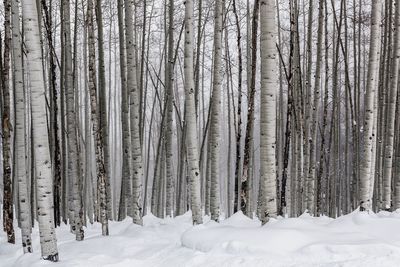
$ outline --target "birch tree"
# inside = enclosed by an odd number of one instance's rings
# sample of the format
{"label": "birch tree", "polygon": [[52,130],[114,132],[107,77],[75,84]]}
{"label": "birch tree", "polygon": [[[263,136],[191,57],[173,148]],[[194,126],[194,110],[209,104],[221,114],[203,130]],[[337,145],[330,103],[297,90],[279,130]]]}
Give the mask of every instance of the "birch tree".
{"label": "birch tree", "polygon": [[131,202],[131,191],[130,187],[131,183],[131,145],[129,127],[129,100],[126,82],[126,67],[125,44],[124,19],[123,12],[123,0],[118,0],[118,17],[119,39],[120,72],[121,88],[121,113],[122,135],[122,147],[123,153],[121,189],[120,198],[118,217],[118,220],[122,220],[126,215],[126,202]]}
{"label": "birch tree", "polygon": [[[234,212],[238,212],[239,192],[240,171],[241,159],[241,149],[242,127],[242,81],[243,63],[241,42],[242,35],[241,37],[240,23],[237,8],[236,0],[233,0],[232,4],[233,8],[233,12],[235,17],[236,32],[237,36],[238,70],[238,92],[237,109],[237,113],[236,118],[237,116],[236,143],[236,153],[235,168],[234,193],[235,191],[234,198]],[[232,201],[229,198],[228,201]]]}
{"label": "birch tree", "polygon": [[173,213],[173,198],[174,188],[173,165],[172,140],[173,132],[173,93],[174,71],[174,4],[174,0],[169,0],[169,13],[168,31],[167,58],[165,74],[166,78],[166,83],[165,81],[166,89],[166,119],[165,142],[166,164],[166,214],[172,217]]}
{"label": "birch tree", "polygon": [[198,157],[198,138],[196,128],[195,92],[194,89],[193,66],[193,0],[185,0],[185,34],[184,57],[184,78],[186,117],[186,143],[188,167],[188,177],[189,175],[192,216],[193,224],[202,224],[200,189],[200,173]]}
{"label": "birch tree", "polygon": [[81,212],[82,202],[81,193],[79,189],[79,185],[81,181],[78,170],[79,162],[80,158],[79,158],[77,138],[77,126],[75,104],[75,87],[73,81],[72,49],[71,36],[70,9],[70,4],[69,0],[62,0],[63,10],[63,18],[62,22],[64,23],[64,56],[65,76],[64,74],[65,82],[64,81],[67,99],[66,103],[67,111],[67,117],[68,157],[68,179],[72,181],[73,205],[70,209],[73,215],[73,222],[71,222],[71,226],[76,236],[76,240],[83,240],[84,236],[80,212]]}
{"label": "birch tree", "polygon": [[26,164],[26,157],[27,153],[25,145],[26,143],[25,137],[26,129],[25,123],[26,119],[26,104],[24,90],[22,59],[22,51],[20,29],[20,19],[19,0],[12,2],[12,42],[14,83],[13,81],[16,107],[15,129],[16,163],[16,176],[18,180],[18,188],[20,220],[21,228],[22,245],[24,253],[32,253],[31,226],[31,209],[28,190],[28,178]]}
{"label": "birch tree", "polygon": [[2,89],[3,93],[2,130],[3,130],[2,134],[3,164],[3,181],[4,185],[3,206],[3,222],[4,228],[7,234],[7,239],[9,243],[15,243],[15,236],[13,224],[14,215],[13,208],[12,178],[11,176],[12,172],[11,153],[11,135],[12,129],[10,109],[11,104],[9,84],[10,68],[10,57],[11,35],[11,0],[4,0],[4,49],[2,67]]}
{"label": "birch tree", "polygon": [[131,134],[132,156],[132,198],[133,212],[132,217],[134,223],[141,225],[143,224],[142,217],[141,199],[142,183],[142,161],[139,120],[140,112],[139,108],[140,104],[140,101],[137,83],[137,70],[136,66],[137,62],[136,57],[136,49],[134,33],[134,0],[125,0],[125,29],[126,47],[127,81],[127,89],[129,93],[130,101],[130,124]]}
{"label": "birch tree", "polygon": [[276,97],[278,85],[278,74],[276,70],[276,45],[275,4],[275,0],[261,0],[260,5],[260,18],[261,38],[260,42],[261,54],[261,68],[260,119],[260,185],[263,192],[262,198],[261,215],[261,220],[263,224],[267,223],[270,218],[276,217],[277,213],[276,190],[276,161],[275,157],[276,143]]}
{"label": "birch tree", "polygon": [[252,45],[248,44],[248,50],[252,50],[248,53],[252,55],[248,59],[248,67],[251,67],[248,70],[248,107],[246,131],[244,148],[243,165],[243,170],[241,180],[240,207],[243,213],[249,215],[247,211],[250,204],[249,188],[250,188],[251,171],[252,169],[251,165],[253,145],[254,119],[255,91],[257,63],[257,38],[259,15],[259,0],[255,0],[252,20],[251,35],[251,44]]}
{"label": "birch tree", "polygon": [[362,146],[362,160],[360,168],[360,189],[359,197],[360,211],[370,210],[371,206],[371,198],[372,192],[370,192],[370,184],[372,181],[373,170],[371,170],[373,149],[373,138],[375,138],[373,131],[374,105],[374,100],[377,83],[377,75],[379,67],[379,57],[380,51],[379,47],[381,35],[380,33],[381,9],[381,0],[372,1],[371,18],[370,50],[368,66],[367,84],[364,103],[365,114],[363,130],[364,136],[364,142]]}
{"label": "birch tree", "polygon": [[[395,21],[394,50],[392,54],[391,64],[390,85],[387,99],[388,103],[386,110],[386,129],[384,149],[385,155],[384,154],[383,177],[383,200],[382,207],[386,210],[390,210],[392,203],[392,184],[393,166],[394,146],[395,124],[396,101],[397,97],[398,78],[400,55],[400,1],[395,1]],[[372,183],[370,190],[372,196],[373,185]]]}
{"label": "birch tree", "polygon": [[220,199],[219,192],[220,191],[219,184],[219,178],[220,172],[219,168],[220,162],[219,158],[220,144],[220,122],[221,100],[221,91],[223,71],[221,66],[222,58],[222,16],[223,18],[222,9],[222,0],[215,0],[214,17],[214,46],[213,81],[212,90],[210,128],[211,148],[210,146],[211,166],[210,203],[211,219],[217,221],[219,220]]}
{"label": "birch tree", "polygon": [[99,74],[99,80],[98,78],[99,86],[98,85],[99,93],[99,105],[100,127],[102,132],[103,140],[104,159],[106,178],[106,191],[107,213],[108,218],[112,220],[112,200],[110,180],[110,166],[109,159],[110,161],[109,140],[109,125],[107,112],[106,97],[105,65],[104,58],[104,44],[103,21],[102,0],[96,0],[95,11],[96,17],[98,45],[98,60],[99,64],[98,68]]}
{"label": "birch tree", "polygon": [[324,1],[320,0],[319,3],[317,41],[316,68],[315,73],[314,90],[312,110],[312,117],[310,139],[311,137],[310,152],[310,164],[308,176],[308,188],[307,209],[314,215],[315,192],[315,188],[317,153],[316,155],[317,147],[317,133],[319,109],[320,99],[320,89],[322,54],[322,40],[323,36],[324,16]]}
{"label": "birch tree", "polygon": [[40,34],[38,16],[38,11],[37,1],[33,0],[22,0],[22,6],[27,64],[27,69],[29,72],[29,81],[31,93],[31,99],[33,138],[33,145],[35,164],[36,194],[37,198],[37,216],[39,227],[41,250],[41,254],[44,259],[56,262],[59,259],[58,254],[56,236],[54,227],[53,208],[53,185],[51,170],[50,152],[49,148],[46,116],[45,87],[43,76],[43,71]]}
{"label": "birch tree", "polygon": [[88,36],[88,50],[89,58],[88,62],[89,68],[89,78],[88,76],[91,109],[91,116],[93,131],[95,142],[96,167],[97,179],[97,187],[98,201],[100,217],[100,221],[102,225],[102,235],[108,235],[107,205],[106,202],[106,177],[104,159],[102,130],[101,130],[99,121],[100,119],[97,103],[97,95],[95,53],[95,45],[93,9],[93,0],[88,0],[87,5],[87,14]]}

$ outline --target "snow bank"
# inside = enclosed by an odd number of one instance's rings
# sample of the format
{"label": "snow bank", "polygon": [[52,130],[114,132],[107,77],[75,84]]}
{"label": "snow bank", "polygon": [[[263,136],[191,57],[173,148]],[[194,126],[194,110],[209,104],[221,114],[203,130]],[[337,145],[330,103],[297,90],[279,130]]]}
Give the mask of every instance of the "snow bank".
{"label": "snow bank", "polygon": [[[261,227],[260,220],[248,218],[239,212],[217,224],[205,216],[203,225],[191,226],[191,213],[173,218],[159,219],[150,214],[144,217],[144,226],[133,225],[130,219],[110,223],[110,237],[101,237],[101,228],[100,224],[90,225],[85,229],[85,241],[76,242],[67,225],[57,228],[60,260],[55,266],[171,266],[308,266],[363,266],[400,266],[400,212],[361,213],[356,212],[334,219],[326,217],[315,218],[305,214],[297,218],[278,218]],[[0,232],[0,267],[17,266],[46,266],[54,264],[40,260],[40,251],[38,230],[34,228],[33,239],[34,254],[23,255],[20,243],[20,234],[17,229],[17,245],[7,244],[5,234]]]}
{"label": "snow bank", "polygon": [[376,214],[360,213],[356,211],[348,215],[340,217],[335,220],[325,217],[316,218],[305,214],[298,218],[278,218],[261,227],[258,220],[252,220],[240,213],[235,214],[234,216],[219,224],[215,223],[192,227],[183,234],[181,240],[183,246],[206,253],[221,252],[238,255],[243,254],[267,259],[271,266],[377,266],[400,266],[400,219],[400,212],[391,213],[383,212]]}

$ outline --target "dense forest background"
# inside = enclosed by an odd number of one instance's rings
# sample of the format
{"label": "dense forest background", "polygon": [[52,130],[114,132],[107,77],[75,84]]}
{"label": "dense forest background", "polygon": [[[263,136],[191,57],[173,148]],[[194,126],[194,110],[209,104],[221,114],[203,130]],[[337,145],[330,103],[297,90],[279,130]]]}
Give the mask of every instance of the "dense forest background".
{"label": "dense forest background", "polygon": [[396,0],[290,0],[195,0],[178,1],[126,0],[111,1],[91,0],[4,0],[1,11],[1,72],[1,171],[0,182],[4,228],[11,243],[15,242],[14,228],[21,227],[24,252],[31,252],[31,228],[39,223],[43,257],[57,262],[58,256],[54,227],[68,223],[77,240],[84,240],[84,225],[100,221],[103,235],[108,235],[108,221],[132,217],[134,223],[142,224],[142,216],[150,212],[158,217],[177,216],[191,209],[193,224],[201,224],[203,213],[218,221],[221,215],[227,217],[240,210],[249,217],[257,216],[264,223],[277,215],[295,217],[307,212],[315,216],[325,215],[336,217],[358,209],[365,211],[394,210],[400,207],[400,106],[398,85],[400,52],[400,3]]}

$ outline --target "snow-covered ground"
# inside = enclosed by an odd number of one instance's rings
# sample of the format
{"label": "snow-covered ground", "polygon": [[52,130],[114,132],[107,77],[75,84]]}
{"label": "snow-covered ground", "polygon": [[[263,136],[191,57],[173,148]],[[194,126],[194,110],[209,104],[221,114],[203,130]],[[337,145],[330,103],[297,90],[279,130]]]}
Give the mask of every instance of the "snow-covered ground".
{"label": "snow-covered ground", "polygon": [[[133,225],[128,218],[123,222],[110,222],[110,236],[102,238],[100,224],[90,225],[86,228],[84,241],[76,242],[67,225],[57,229],[57,235],[60,260],[55,266],[80,266],[84,267],[99,266],[240,266],[344,266],[359,267],[377,266],[381,267],[392,266],[400,266],[400,212],[372,214],[354,212],[351,214],[334,219],[325,217],[315,218],[305,214],[298,218],[279,218],[262,227],[257,219],[252,220],[240,213],[218,223],[211,221],[206,216],[204,225],[192,226],[190,213],[171,219],[162,220],[150,215],[144,217],[144,227]],[[5,233],[0,232],[0,266],[49,266],[54,264],[40,259],[40,252],[38,231],[36,227],[33,232],[34,253],[23,255],[20,243],[20,231],[17,231],[17,245],[6,244]]]}

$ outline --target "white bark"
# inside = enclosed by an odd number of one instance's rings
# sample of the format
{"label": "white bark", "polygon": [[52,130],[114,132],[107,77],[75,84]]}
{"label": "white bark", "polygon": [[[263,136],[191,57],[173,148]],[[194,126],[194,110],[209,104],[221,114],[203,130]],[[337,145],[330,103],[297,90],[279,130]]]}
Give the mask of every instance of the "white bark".
{"label": "white bark", "polygon": [[137,84],[136,48],[134,34],[134,0],[125,0],[125,25],[126,29],[125,33],[126,41],[127,71],[127,87],[130,97],[130,120],[131,134],[132,156],[132,197],[133,201],[132,205],[133,212],[132,217],[134,223],[141,225],[143,224],[142,217],[141,197],[142,185],[142,156],[140,136],[139,118],[140,114],[139,108],[140,104],[139,92]]}
{"label": "white bark", "polygon": [[[304,141],[304,165],[305,185],[306,197],[305,195],[306,209],[313,215],[314,195],[314,186],[313,182],[310,178],[309,174],[310,170],[310,147],[313,145],[310,141],[312,137],[310,116],[312,116],[311,111],[311,83],[312,61],[312,35],[313,5],[313,1],[309,0],[307,38],[306,42],[307,56],[306,78],[305,87],[305,92],[303,92],[305,99],[304,103],[305,109],[304,134],[305,132]],[[316,63],[320,65],[320,62]]]}
{"label": "white bark", "polygon": [[201,210],[200,177],[198,154],[198,138],[196,128],[195,94],[194,88],[193,69],[193,0],[185,0],[185,36],[184,59],[184,78],[185,98],[186,114],[187,112],[186,121],[186,143],[189,181],[191,201],[192,216],[193,224],[201,224],[202,222]]}
{"label": "white bark", "polygon": [[314,214],[315,192],[316,165],[317,159],[317,136],[318,119],[319,115],[320,91],[321,70],[322,56],[322,39],[323,35],[324,13],[324,4],[323,0],[320,0],[319,3],[318,25],[317,42],[317,52],[316,69],[314,91],[312,111],[311,133],[310,156],[310,165],[308,174],[307,189],[307,208],[311,214]]}
{"label": "white bark", "polygon": [[118,0],[118,17],[119,39],[120,65],[121,87],[121,112],[122,134],[122,141],[123,155],[122,170],[121,191],[119,207],[118,220],[123,220],[126,216],[126,210],[127,202],[129,207],[131,207],[131,192],[130,188],[131,180],[131,143],[129,129],[129,100],[126,82],[126,70],[125,47],[125,41],[123,7],[123,0]]}
{"label": "white bark", "polygon": [[37,203],[37,209],[40,237],[42,258],[53,261],[58,261],[58,253],[54,226],[53,199],[53,184],[48,137],[46,114],[45,85],[43,75],[43,71],[41,48],[40,35],[38,19],[38,9],[36,0],[22,0],[23,19],[24,23],[25,45],[27,60],[27,69],[29,72],[29,79],[31,90],[32,124],[33,130],[33,144],[35,164],[36,187]]}
{"label": "white bark", "polygon": [[276,161],[275,157],[276,141],[276,94],[279,87],[278,82],[277,63],[276,59],[277,53],[275,45],[276,41],[275,8],[275,0],[262,0],[260,4],[260,15],[261,37],[260,45],[261,51],[261,72],[260,115],[260,176],[263,195],[261,210],[261,220],[264,225],[272,217],[276,217],[277,213],[276,196]]}
{"label": "white bark", "polygon": [[[383,201],[382,205],[383,209],[389,210],[391,207],[391,197],[393,165],[394,145],[395,123],[396,101],[397,96],[398,78],[400,55],[400,1],[398,0],[395,3],[396,8],[395,15],[395,25],[394,48],[391,69],[390,82],[390,86],[388,96],[388,104],[386,108],[386,113],[387,119],[385,139],[384,153],[385,153],[383,169]],[[373,185],[371,187],[373,190]]]}
{"label": "white bark", "polygon": [[381,0],[372,1],[371,27],[370,43],[367,82],[364,105],[365,107],[365,114],[363,131],[364,135],[364,142],[362,146],[362,163],[360,167],[360,192],[359,194],[360,210],[369,210],[371,207],[371,199],[370,184],[372,181],[372,172],[371,168],[372,164],[373,144],[374,104],[374,100],[377,84],[380,48],[379,50],[381,35],[380,30],[381,16]]}
{"label": "white bark", "polygon": [[31,235],[31,209],[28,190],[28,178],[26,164],[26,157],[27,153],[25,145],[26,144],[25,135],[26,131],[25,122],[26,119],[25,114],[25,100],[23,78],[22,56],[20,27],[20,19],[19,0],[17,0],[12,2],[12,42],[13,58],[14,88],[16,116],[15,120],[16,128],[15,126],[16,166],[16,175],[18,182],[18,188],[19,206],[22,242],[22,244],[24,253],[32,252]]}
{"label": "white bark", "polygon": [[[97,35],[98,43],[97,41],[98,53],[98,69],[99,73],[98,75],[99,87],[98,85],[99,93],[99,106],[100,126],[102,133],[103,139],[104,163],[105,167],[106,183],[106,192],[107,214],[108,219],[112,220],[112,201],[111,180],[110,163],[109,130],[109,124],[107,115],[106,92],[105,70],[104,55],[104,44],[103,29],[102,0],[96,0],[96,9]],[[110,110],[110,107],[107,109]],[[111,98],[111,94],[109,97]]]}
{"label": "white bark", "polygon": [[91,111],[91,117],[95,142],[96,167],[97,179],[97,190],[98,206],[100,217],[100,221],[102,225],[102,235],[106,236],[108,233],[107,207],[106,200],[106,173],[104,161],[103,140],[102,132],[100,127],[99,118],[99,114],[97,102],[97,94],[95,65],[95,42],[93,20],[93,0],[88,0],[87,9],[88,41],[89,63],[89,77],[88,82],[90,95]]}
{"label": "white bark", "polygon": [[222,4],[221,0],[215,0],[214,17],[214,46],[213,77],[212,92],[210,124],[210,133],[209,138],[211,138],[210,157],[211,155],[211,173],[210,180],[211,178],[210,191],[210,203],[211,219],[217,221],[219,220],[220,206],[220,201],[219,174],[220,162],[219,158],[220,144],[220,124],[221,102],[221,88],[222,84],[223,70],[221,66],[222,56]]}
{"label": "white bark", "polygon": [[173,216],[173,199],[174,187],[173,164],[172,142],[173,132],[173,93],[174,71],[174,36],[173,32],[174,28],[173,22],[174,14],[174,0],[169,0],[169,14],[168,37],[168,62],[166,62],[166,83],[166,121],[165,142],[166,164],[166,216]]}
{"label": "white bark", "polygon": [[7,242],[14,244],[15,242],[15,234],[13,224],[14,215],[13,202],[14,202],[13,197],[12,166],[11,161],[12,160],[11,149],[11,134],[12,130],[11,117],[11,104],[9,83],[10,77],[10,65],[11,27],[11,0],[4,0],[4,44],[1,73],[2,90],[3,106],[0,106],[2,110],[2,133],[1,135],[2,139],[3,183],[3,193],[4,191],[3,200],[3,220],[4,230],[7,234]]}
{"label": "white bark", "polygon": [[68,178],[72,183],[72,191],[73,207],[70,207],[73,220],[71,223],[71,227],[76,235],[76,240],[81,241],[84,237],[84,233],[82,227],[82,222],[80,214],[82,203],[81,193],[79,189],[79,185],[81,180],[78,173],[78,167],[79,159],[77,137],[77,126],[75,104],[75,91],[76,89],[73,82],[72,50],[71,35],[70,10],[70,4],[69,0],[63,0],[63,9],[64,37],[65,53],[64,57],[65,61],[65,77],[64,75],[67,101],[66,100],[67,116],[67,127],[68,149],[67,147],[68,155]]}

